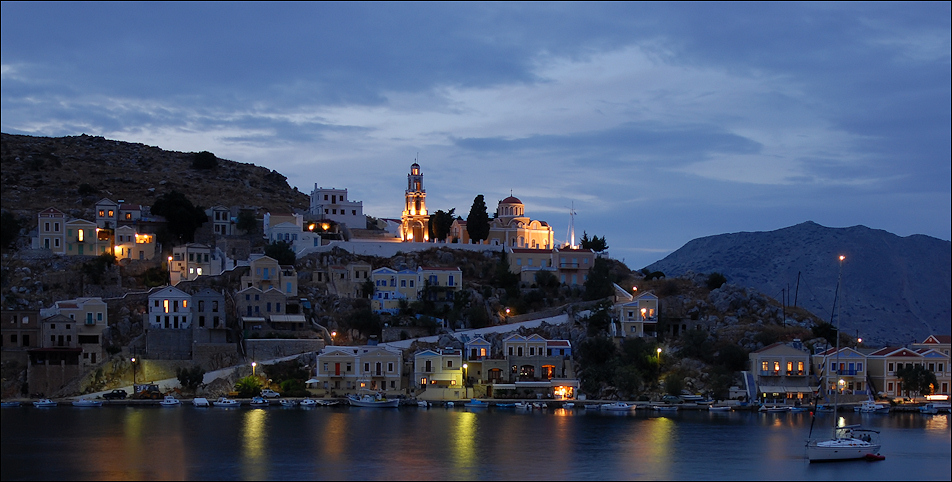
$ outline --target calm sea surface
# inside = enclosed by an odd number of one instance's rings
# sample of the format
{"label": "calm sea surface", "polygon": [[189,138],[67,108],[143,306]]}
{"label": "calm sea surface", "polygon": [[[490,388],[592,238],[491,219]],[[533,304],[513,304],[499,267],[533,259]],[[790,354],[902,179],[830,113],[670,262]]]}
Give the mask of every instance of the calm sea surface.
{"label": "calm sea surface", "polygon": [[[949,415],[891,414],[845,414],[845,421],[882,431],[884,461],[810,464],[804,458],[804,442],[810,430],[810,414],[784,414],[681,412],[662,415],[647,409],[624,415],[558,410],[523,412],[502,409],[336,408],[293,409],[117,407],[36,409],[32,407],[2,408],[2,480],[294,479],[299,480],[361,480],[422,479],[426,480],[559,479],[611,480],[636,479],[851,480],[949,480],[952,473],[952,438]],[[833,414],[824,414],[817,417],[817,426],[830,427]]]}

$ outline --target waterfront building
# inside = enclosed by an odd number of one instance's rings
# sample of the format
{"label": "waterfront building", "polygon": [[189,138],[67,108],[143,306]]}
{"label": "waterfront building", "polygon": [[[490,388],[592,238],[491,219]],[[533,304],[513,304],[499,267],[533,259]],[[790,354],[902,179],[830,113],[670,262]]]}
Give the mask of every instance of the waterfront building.
{"label": "waterfront building", "polygon": [[464,367],[462,351],[457,349],[445,348],[434,350],[424,350],[414,354],[414,364],[413,387],[417,389],[416,398],[423,400],[452,400],[469,399],[468,393],[465,388]]}
{"label": "waterfront building", "polygon": [[317,354],[317,364],[313,383],[319,392],[336,396],[355,394],[363,390],[370,390],[382,392],[388,395],[397,395],[402,393],[404,389],[402,377],[402,350],[378,345],[372,346],[327,346]]}
{"label": "waterfront building", "polygon": [[804,349],[799,339],[789,344],[781,343],[775,343],[750,353],[749,358],[751,371],[755,376],[758,400],[765,404],[784,404],[789,405],[806,404],[812,402],[812,394],[815,390],[810,381],[810,353]]}
{"label": "waterfront building", "polygon": [[579,386],[579,380],[574,377],[574,370],[571,360],[572,355],[571,344],[566,340],[548,340],[537,334],[526,336],[511,334],[502,340],[502,353],[492,352],[492,346],[483,337],[477,337],[464,343],[468,376],[473,379],[480,391],[485,390],[486,397],[514,395],[524,396],[528,394],[549,398],[569,399],[574,398]]}

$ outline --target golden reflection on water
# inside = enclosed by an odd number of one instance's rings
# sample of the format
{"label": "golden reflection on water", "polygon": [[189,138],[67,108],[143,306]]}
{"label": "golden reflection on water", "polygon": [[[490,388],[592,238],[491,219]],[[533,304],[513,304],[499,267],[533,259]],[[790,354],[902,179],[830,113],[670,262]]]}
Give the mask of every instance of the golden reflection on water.
{"label": "golden reflection on water", "polygon": [[641,429],[639,433],[634,433],[635,437],[641,436],[641,440],[636,441],[632,446],[631,450],[623,452],[623,456],[627,458],[629,473],[638,473],[647,474],[650,479],[671,479],[672,449],[676,432],[676,426],[674,421],[666,417],[653,417],[636,426]]}
{"label": "golden reflection on water", "polygon": [[[83,451],[89,454],[120,454],[122,455],[98,456],[94,455],[88,458],[89,463],[97,468],[96,476],[104,480],[142,480],[147,479],[170,480],[182,480],[187,478],[184,442],[177,423],[169,423],[158,429],[148,423],[152,420],[144,410],[131,410],[124,414],[123,430],[114,434],[90,439],[88,447],[84,447]],[[171,420],[180,420],[173,413]]]}
{"label": "golden reflection on water", "polygon": [[267,414],[266,410],[254,409],[244,413],[241,434],[241,440],[242,454],[240,462],[244,480],[263,480],[267,478],[268,455],[267,451],[268,435],[266,428]]}
{"label": "golden reflection on water", "polygon": [[925,429],[928,431],[945,431],[949,429],[949,416],[935,415],[927,419],[925,423]]}
{"label": "golden reflection on water", "polygon": [[461,480],[475,480],[478,473],[478,463],[475,443],[476,437],[476,429],[477,421],[476,414],[472,412],[458,412],[454,418],[455,423],[452,429],[452,457],[454,461],[454,467],[458,467],[459,471],[458,475]]}

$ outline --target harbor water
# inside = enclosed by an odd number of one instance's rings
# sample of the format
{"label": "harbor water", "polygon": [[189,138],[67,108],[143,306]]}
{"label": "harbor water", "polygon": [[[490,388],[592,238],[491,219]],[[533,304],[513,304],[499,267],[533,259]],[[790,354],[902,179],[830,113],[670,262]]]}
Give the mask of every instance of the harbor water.
{"label": "harbor water", "polygon": [[[395,480],[563,480],[948,480],[952,471],[952,437],[949,414],[925,415],[916,413],[840,414],[845,423],[858,423],[881,432],[885,460],[811,464],[805,460],[804,444],[812,428],[810,413],[696,412],[659,412],[641,409],[627,414],[562,409],[525,411],[490,408],[410,408],[389,409],[340,407],[294,408],[197,408],[186,405],[175,408],[120,406],[39,409],[29,406],[2,409],[2,480]],[[818,414],[813,431],[830,430],[833,414]]]}

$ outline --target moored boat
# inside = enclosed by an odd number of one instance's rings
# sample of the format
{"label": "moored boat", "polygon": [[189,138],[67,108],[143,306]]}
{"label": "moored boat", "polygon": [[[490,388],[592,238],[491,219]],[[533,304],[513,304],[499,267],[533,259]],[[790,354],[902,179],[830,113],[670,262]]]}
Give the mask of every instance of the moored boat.
{"label": "moored boat", "polygon": [[57,407],[58,403],[47,398],[45,399],[41,399],[33,402],[34,407],[39,408],[46,408]]}
{"label": "moored boat", "polygon": [[[840,417],[832,417],[832,438],[807,440],[806,453],[809,462],[848,460],[865,458],[869,456],[878,456],[882,444],[872,442],[872,436],[879,433],[871,430],[864,430],[859,425],[841,426],[836,425]],[[840,363],[840,321],[839,310],[836,310],[836,356],[833,364],[829,364],[828,353],[824,358],[823,366],[827,369],[823,383],[824,389],[831,390],[833,395],[833,413],[839,408],[839,392],[836,388],[836,382],[831,383],[830,374],[840,376],[834,367],[843,367]],[[840,293],[842,278],[842,266],[845,256],[840,255],[840,269],[835,293]],[[836,297],[834,297],[834,306],[836,306]]]}
{"label": "moored boat", "polygon": [[253,408],[265,408],[271,405],[265,398],[258,396],[252,398],[249,405]]}
{"label": "moored boat", "polygon": [[209,401],[205,398],[201,397],[196,397],[198,398],[193,398],[192,403],[194,407],[209,407],[210,405]]}
{"label": "moored boat", "polygon": [[216,401],[212,403],[216,407],[228,408],[232,408],[240,406],[240,402],[236,400],[230,399],[226,397],[221,397]]}
{"label": "moored boat", "polygon": [[708,411],[713,412],[728,412],[732,410],[733,409],[729,406],[725,405],[717,406],[712,405],[708,407]]}
{"label": "moored boat", "polygon": [[399,406],[399,399],[386,399],[383,395],[378,393],[377,395],[366,394],[359,397],[355,395],[348,396],[348,402],[351,406],[360,407],[383,408],[395,408]]}
{"label": "moored boat", "polygon": [[103,402],[101,401],[84,398],[80,398],[80,399],[72,402],[73,407],[101,407]]}
{"label": "moored boat", "polygon": [[869,413],[888,413],[890,410],[890,406],[885,403],[877,403],[872,400],[864,400],[860,406],[854,407],[854,412]]}
{"label": "moored boat", "polygon": [[300,406],[303,407],[307,408],[314,407],[318,405],[318,401],[309,398],[305,398],[300,402]]}
{"label": "moored boat", "polygon": [[280,401],[280,405],[285,408],[293,408],[297,406],[298,406],[298,402],[296,400],[288,399],[281,399]]}
{"label": "moored boat", "polygon": [[19,401],[6,401],[4,402],[0,402],[0,407],[5,408],[12,408],[21,406]]}
{"label": "moored boat", "polygon": [[159,405],[165,407],[176,407],[182,404],[181,403],[180,400],[171,395],[166,395],[163,400],[159,402]]}
{"label": "moored boat", "polygon": [[621,412],[625,412],[632,411],[636,409],[636,405],[631,404],[624,402],[614,402],[608,404],[602,405],[600,409],[604,411]]}
{"label": "moored boat", "polygon": [[488,408],[489,404],[484,401],[476,399],[472,399],[468,402],[464,402],[464,406],[470,408]]}

